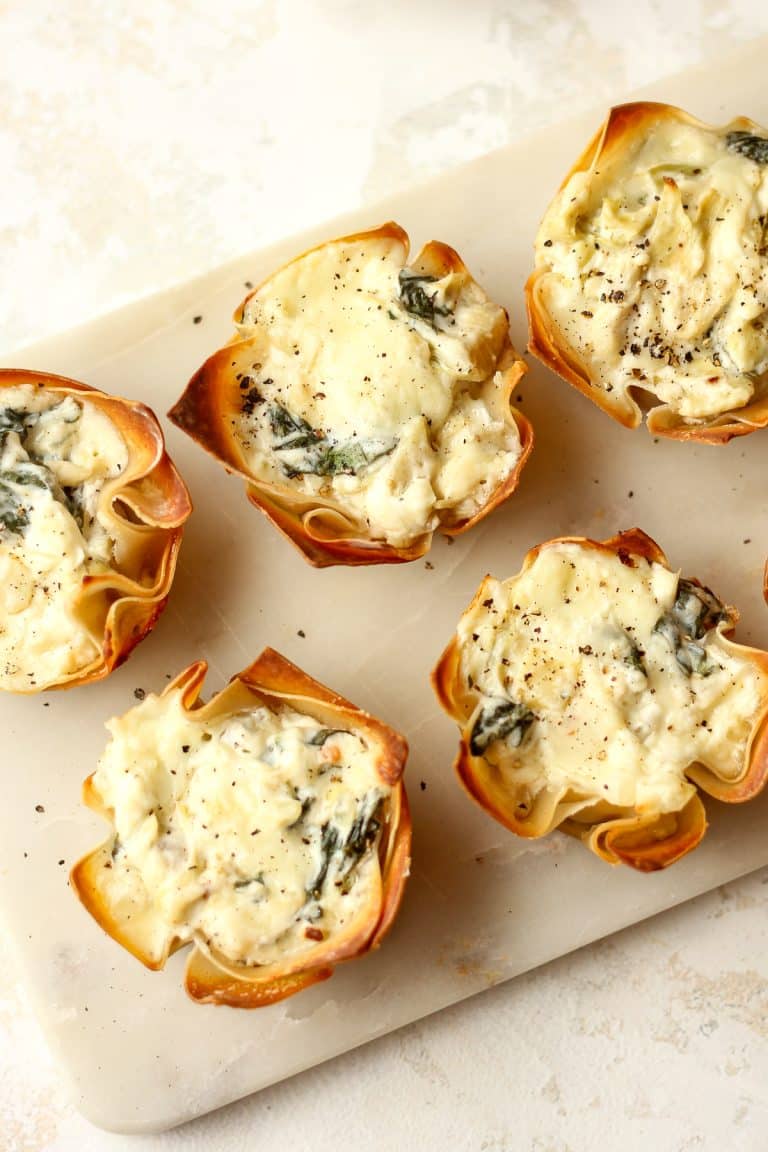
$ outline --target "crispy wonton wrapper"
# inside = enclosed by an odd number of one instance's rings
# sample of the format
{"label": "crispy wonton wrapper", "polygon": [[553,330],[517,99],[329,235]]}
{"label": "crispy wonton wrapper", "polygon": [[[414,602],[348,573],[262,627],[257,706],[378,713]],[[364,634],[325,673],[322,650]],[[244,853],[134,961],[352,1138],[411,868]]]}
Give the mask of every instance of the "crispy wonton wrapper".
{"label": "crispy wonton wrapper", "polygon": [[[541,282],[549,270],[542,265],[532,272],[525,287],[529,326],[529,350],[548,367],[590,399],[605,412],[627,428],[636,428],[643,420],[643,411],[635,395],[648,399],[651,394],[639,385],[609,392],[592,379],[589,363],[580,356],[576,348],[569,344],[549,315],[542,299]],[[739,117],[720,129],[715,129],[676,107],[660,103],[638,102],[613,107],[606,120],[563,181],[561,191],[576,173],[598,174],[616,166],[624,152],[648,135],[656,124],[667,121],[696,126],[721,135],[736,131],[764,134],[765,130],[747,117]],[[669,405],[659,402],[648,411],[647,422],[649,433],[677,439],[719,445],[768,425],[768,394],[763,388],[762,395],[741,408],[722,413],[697,423],[688,422]]]}
{"label": "crispy wonton wrapper", "polygon": [[[512,782],[504,782],[491,762],[470,752],[470,721],[482,696],[476,689],[469,687],[461,672],[461,651],[456,635],[450,642],[432,673],[433,685],[443,708],[461,727],[461,743],[455,766],[463,787],[480,806],[517,835],[528,838],[541,838],[556,828],[581,839],[590,850],[610,864],[625,863],[643,872],[664,868],[697,846],[707,828],[705,809],[698,792],[677,812],[633,811],[612,806],[600,798],[572,790],[543,788],[532,801],[526,788],[525,807]],[[768,773],[768,695],[762,701],[747,744],[742,772],[734,779],[726,779],[698,762],[690,764],[685,777],[703,793],[730,804],[752,800],[764,787]],[[633,529],[601,542],[579,537],[559,537],[535,547],[525,556],[522,573],[530,567],[542,549],[564,543],[615,554],[632,567],[637,557],[669,567],[668,560],[656,543],[641,530]],[[768,652],[733,644],[738,655],[768,673]],[[482,602],[487,596],[487,578],[480,586],[472,603]],[[719,624],[718,633],[729,640],[734,627]],[[739,615],[731,608],[734,625]]]}
{"label": "crispy wonton wrapper", "polygon": [[[272,482],[253,476],[235,431],[233,418],[240,410],[243,398],[238,379],[251,368],[258,339],[243,332],[236,333],[231,342],[208,359],[190,381],[182,396],[168,414],[170,419],[224,465],[247,480],[246,495],[301,552],[313,566],[360,565],[413,561],[428,552],[434,531],[427,530],[405,546],[395,546],[371,536],[335,495],[308,494],[289,481]],[[516,425],[520,441],[520,456],[513,470],[470,518],[454,519],[449,512],[441,519],[438,531],[453,537],[471,528],[513,493],[533,445],[533,430],[528,420],[512,405],[513,391],[528,368],[511,343],[505,313],[502,348],[497,358],[486,349],[488,378],[480,388],[496,418]],[[410,265],[414,271],[438,279],[452,272],[464,277],[480,292],[459,255],[444,243],[429,242]],[[409,238],[403,229],[391,221],[379,228],[326,242],[334,244],[368,240],[398,251],[403,267],[408,259]],[[233,315],[236,324],[240,325],[245,307],[272,280],[271,276],[249,294]],[[295,257],[294,264],[325,244]],[[502,373],[500,383],[493,380],[496,372]]]}
{"label": "crispy wonton wrapper", "polygon": [[[378,848],[381,883],[373,888],[370,901],[344,930],[283,963],[249,967],[236,964],[210,948],[202,938],[195,937],[186,969],[185,988],[194,1001],[252,1008],[274,1003],[331,976],[335,965],[377,948],[394,920],[402,898],[410,864],[411,823],[403,777],[408,748],[404,737],[314,680],[274,650],[269,648],[206,704],[200,703],[199,694],[208,666],[201,660],[186,669],[165,689],[164,695],[181,687],[184,707],[204,720],[221,717],[255,707],[286,705],[332,728],[342,726],[359,730],[378,752],[377,770],[383,783],[390,787]],[[112,836],[99,848],[85,856],[72,869],[70,881],[79,898],[103,929],[151,970],[162,970],[170,954],[187,944],[174,936],[148,896],[144,907],[131,905],[129,916],[111,905],[103,880],[109,873]],[[115,813],[105,807],[91,777],[84,783],[83,796],[86,806],[113,822]]]}
{"label": "crispy wonton wrapper", "polygon": [[109,419],[123,437],[129,460],[123,473],[106,481],[99,496],[99,509],[114,541],[114,568],[105,574],[85,575],[75,603],[75,614],[88,628],[101,653],[92,662],[46,687],[67,688],[104,678],[127,658],[135,646],[151,631],[166,604],[172,583],[184,526],[192,510],[188,490],[165,449],[163,435],[154,413],[142,403],[103,393],[87,385],[66,378],[32,371],[0,369],[0,389],[30,386],[61,397],[71,396],[90,403]]}

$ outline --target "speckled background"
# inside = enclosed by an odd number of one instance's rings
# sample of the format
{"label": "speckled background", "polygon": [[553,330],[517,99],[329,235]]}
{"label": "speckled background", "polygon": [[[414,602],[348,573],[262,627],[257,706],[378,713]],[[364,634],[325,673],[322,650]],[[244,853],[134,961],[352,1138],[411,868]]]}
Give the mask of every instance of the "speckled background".
{"label": "speckled background", "polygon": [[[387,6],[340,0],[249,3],[68,1],[0,2],[0,347],[5,364],[13,348],[195,274],[227,257],[426,177],[581,108],[621,99],[637,85],[707,59],[717,83],[717,57],[768,29],[768,7],[758,2],[559,0],[506,3],[496,0],[391,0]],[[768,873],[756,874],[187,1127],[157,1138],[117,1137],[98,1132],[71,1109],[25,1000],[6,942],[0,933],[0,959],[7,977],[0,999],[0,1152],[144,1152],[336,1150],[342,1146],[487,1152],[587,1152],[606,1144],[627,1150],[765,1152],[768,1142]]]}

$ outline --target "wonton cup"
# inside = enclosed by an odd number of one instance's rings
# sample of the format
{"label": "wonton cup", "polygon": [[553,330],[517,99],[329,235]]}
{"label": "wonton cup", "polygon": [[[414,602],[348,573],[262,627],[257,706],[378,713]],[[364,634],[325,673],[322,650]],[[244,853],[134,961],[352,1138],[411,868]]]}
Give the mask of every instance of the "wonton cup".
{"label": "wonton cup", "polygon": [[[644,873],[664,868],[695,848],[706,832],[706,811],[697,791],[679,811],[630,810],[609,804],[596,793],[543,787],[528,804],[529,794],[523,799],[524,786],[517,790],[511,781],[503,782],[495,766],[470,750],[470,720],[483,696],[475,689],[469,687],[461,673],[461,649],[456,635],[446,648],[432,674],[433,685],[442,707],[461,727],[461,741],[455,767],[464,789],[483,809],[518,836],[539,839],[557,828],[579,839],[596,855],[610,864],[624,863]],[[742,772],[734,779],[725,779],[703,764],[692,762],[684,774],[701,792],[727,803],[747,802],[761,792],[768,777],[768,695],[764,695],[746,747]],[[627,566],[634,566],[636,558],[669,567],[668,560],[656,543],[641,530],[633,529],[601,542],[579,537],[559,537],[533,548],[525,557],[520,576],[529,569],[542,549],[565,543],[616,555]],[[768,673],[768,652],[735,644],[739,657]],[[488,577],[481,584],[472,603],[479,604],[487,597]],[[719,625],[718,634],[730,639],[734,626]],[[739,614],[730,609],[730,621],[736,622]],[[689,583],[702,587],[699,581],[690,579]]]}
{"label": "wonton cup", "polygon": [[[648,404],[649,398],[656,399],[652,388],[646,389],[640,383],[608,392],[593,377],[589,364],[559,330],[542,300],[541,283],[550,270],[540,265],[531,274],[525,287],[529,327],[528,350],[550,369],[573,386],[624,427],[634,429],[642,423],[643,411],[638,399]],[[575,175],[595,176],[615,166],[624,153],[653,129],[654,125],[667,121],[701,128],[709,132],[766,132],[758,125],[746,117],[738,117],[722,129],[715,129],[676,107],[655,102],[636,102],[614,107],[584,152],[561,183],[560,193]],[[650,434],[720,446],[735,437],[748,434],[768,425],[768,391],[762,388],[762,394],[743,406],[695,423],[688,422],[668,404],[660,400],[648,411],[647,424]],[[554,206],[554,201],[544,219],[548,217]]]}
{"label": "wonton cup", "polygon": [[[231,341],[207,360],[190,381],[182,396],[168,414],[170,419],[224,465],[247,480],[247,497],[300,551],[314,567],[410,562],[428,552],[435,530],[428,529],[404,546],[396,546],[369,534],[334,494],[308,494],[287,481],[268,481],[252,474],[234,429],[234,416],[241,410],[242,394],[238,381],[247,372],[258,350],[259,338],[238,332]],[[500,356],[494,360],[489,347],[484,354],[490,379],[483,384],[496,417],[517,427],[521,452],[514,468],[471,516],[457,519],[443,514],[437,530],[453,537],[470,529],[513,493],[533,445],[533,430],[529,421],[513,406],[513,391],[528,368],[511,344],[505,312],[505,328]],[[414,272],[438,279],[451,273],[466,277],[468,283],[477,288],[460,256],[443,242],[428,242],[410,266]],[[408,258],[409,238],[403,229],[391,221],[379,228],[328,241],[327,245],[369,240],[386,240],[401,249],[403,266]],[[249,294],[233,315],[234,322],[240,327],[247,303],[273,280],[271,276]],[[279,269],[279,273],[327,246],[323,244],[312,248]],[[493,381],[494,370],[502,375],[499,382]]]}
{"label": "wonton cup", "polygon": [[[238,965],[217,953],[196,933],[186,969],[185,986],[190,998],[199,1002],[252,1009],[274,1003],[331,976],[335,965],[377,948],[394,921],[402,898],[410,864],[411,822],[404,783],[402,777],[408,750],[404,737],[311,678],[277,652],[267,647],[253,664],[233,678],[225,689],[202,705],[198,697],[208,666],[200,660],[181,673],[165,690],[163,696],[181,687],[184,710],[206,720],[223,717],[254,707],[286,705],[332,728],[344,724],[359,730],[378,751],[377,770],[383,783],[391,787],[378,848],[381,881],[367,907],[345,928],[302,953],[283,962],[249,967]],[[102,881],[110,862],[112,836],[103,845],[80,860],[72,869],[70,881],[81,902],[103,929],[151,970],[162,970],[169,956],[189,942],[173,937],[149,899],[145,907],[122,920],[111,906]],[[114,813],[105,807],[90,776],[84,784],[83,797],[87,806],[107,820],[114,821]]]}
{"label": "wonton cup", "polygon": [[63,377],[25,370],[0,369],[0,390],[28,386],[64,398],[70,396],[91,404],[110,420],[124,440],[128,457],[127,466],[119,475],[106,480],[99,496],[99,511],[114,541],[114,568],[103,574],[85,575],[75,602],[75,616],[84,623],[101,650],[94,660],[52,684],[14,691],[33,693],[47,688],[68,688],[104,678],[127,659],[134,647],[152,630],[166,603],[173,580],[184,525],[192,510],[188,490],[165,449],[163,435],[154,413],[142,403],[104,393],[87,385]]}

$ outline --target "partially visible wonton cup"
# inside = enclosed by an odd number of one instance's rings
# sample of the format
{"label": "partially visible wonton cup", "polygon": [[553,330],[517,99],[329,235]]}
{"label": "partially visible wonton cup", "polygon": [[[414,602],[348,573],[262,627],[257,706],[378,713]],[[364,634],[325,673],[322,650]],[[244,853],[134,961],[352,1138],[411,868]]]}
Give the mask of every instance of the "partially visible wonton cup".
{"label": "partially visible wonton cup", "polygon": [[413,560],[428,551],[435,530],[454,536],[473,526],[513,492],[532,446],[532,426],[512,405],[513,390],[527,368],[511,344],[505,309],[491,302],[451,247],[431,241],[408,266],[408,235],[392,222],[377,229],[328,242],[302,255],[273,274],[236,311],[237,336],[202,366],[168,416],[225,465],[247,479],[247,495],[315,566],[387,563]]}
{"label": "partially visible wonton cup", "polygon": [[554,539],[528,552],[521,573],[503,582],[486,576],[432,676],[442,706],[461,726],[461,744],[456,766],[465,789],[484,809],[519,836],[540,838],[556,828],[577,836],[600,858],[646,871],[663,868],[697,846],[708,825],[699,792],[733,803],[749,800],[763,789],[768,771],[768,653],[736,644],[729,638],[739,616],[696,580],[686,580],[670,569],[664,553],[637,528],[600,543],[580,537]]}
{"label": "partially visible wonton cup", "polygon": [[198,698],[207,667],[202,661],[192,665],[158,696],[152,695],[108,725],[113,738],[84,789],[84,802],[114,825],[107,842],[75,865],[70,880],[81,901],[107,933],[151,969],[162,969],[169,955],[191,942],[194,946],[186,968],[186,989],[193,1000],[251,1008],[273,1003],[331,975],[334,965],[377,948],[396,915],[408,873],[411,827],[403,779],[408,746],[399,734],[315,681],[270,648],[205,705]]}
{"label": "partially visible wonton cup", "polygon": [[165,450],[163,436],[154,414],[140,403],[102,393],[83,384],[57,376],[20,370],[0,370],[0,689],[22,693],[74,686],[103,678],[119,665],[154,625],[165,604],[172,583],[183,526],[192,509],[187,489]]}
{"label": "partially visible wonton cup", "polygon": [[768,425],[768,131],[742,117],[720,128],[706,125],[676,107],[653,103],[634,103],[616,107],[572,169],[545,214],[535,242],[536,265],[526,287],[530,329],[529,350],[626,428],[638,427],[646,408],[648,429],[654,435],[718,444]]}

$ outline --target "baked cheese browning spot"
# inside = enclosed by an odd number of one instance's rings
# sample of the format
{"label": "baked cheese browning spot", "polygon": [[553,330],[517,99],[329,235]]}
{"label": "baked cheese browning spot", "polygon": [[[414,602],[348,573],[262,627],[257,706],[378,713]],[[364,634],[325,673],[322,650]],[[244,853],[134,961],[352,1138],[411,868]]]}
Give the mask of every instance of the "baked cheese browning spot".
{"label": "baked cheese browning spot", "polygon": [[734,617],[709,590],[680,578],[661,564],[571,542],[546,544],[519,576],[507,581],[486,580],[483,600],[473,604],[459,623],[460,680],[480,696],[469,725],[471,754],[483,757],[533,798],[544,788],[630,811],[678,812],[696,790],[685,774],[694,761],[717,770],[721,778],[736,780],[742,771],[755,720],[768,694],[767,672],[739,652],[717,629],[733,625]]}
{"label": "baked cheese browning spot", "polygon": [[240,408],[234,428],[249,473],[262,482],[290,485],[308,495],[333,499],[359,524],[363,535],[400,547],[435,529],[447,515],[453,521],[472,517],[515,468],[522,453],[518,428],[491,393],[494,382],[501,388],[500,360],[508,339],[505,311],[491,302],[464,270],[437,277],[403,266],[403,244],[372,234],[324,245],[282,269],[247,300],[239,326],[241,336],[256,339],[258,354],[239,380]]}
{"label": "baked cheese browning spot", "polygon": [[697,425],[744,408],[768,393],[768,139],[751,131],[711,128],[663,106],[641,105],[614,111],[606,139],[587,168],[579,167],[565,184],[544,217],[536,243],[536,271],[529,286],[532,310],[551,328],[562,359],[580,364],[593,389],[612,396],[603,406],[623,420],[636,420],[629,392],[637,388],[653,394],[682,425]]}
{"label": "baked cheese browning spot", "polygon": [[144,908],[149,900],[161,914],[168,940],[197,941],[234,966],[253,967],[296,957],[343,930],[371,898],[380,882],[378,844],[384,820],[383,809],[391,790],[377,775],[376,755],[363,734],[354,730],[323,728],[317,721],[286,706],[275,712],[264,706],[202,721],[183,708],[181,689],[146,699],[109,725],[112,737],[93,779],[104,806],[114,812],[115,846],[104,892],[110,907]]}
{"label": "baked cheese browning spot", "polygon": [[0,688],[14,690],[46,687],[91,662],[100,653],[102,636],[94,634],[76,610],[76,599],[84,578],[110,571],[113,561],[113,540],[100,514],[99,499],[105,481],[122,473],[128,461],[127,444],[109,419],[88,401],[54,395],[27,385],[4,389],[0,418],[0,585],[3,591],[0,612]]}

